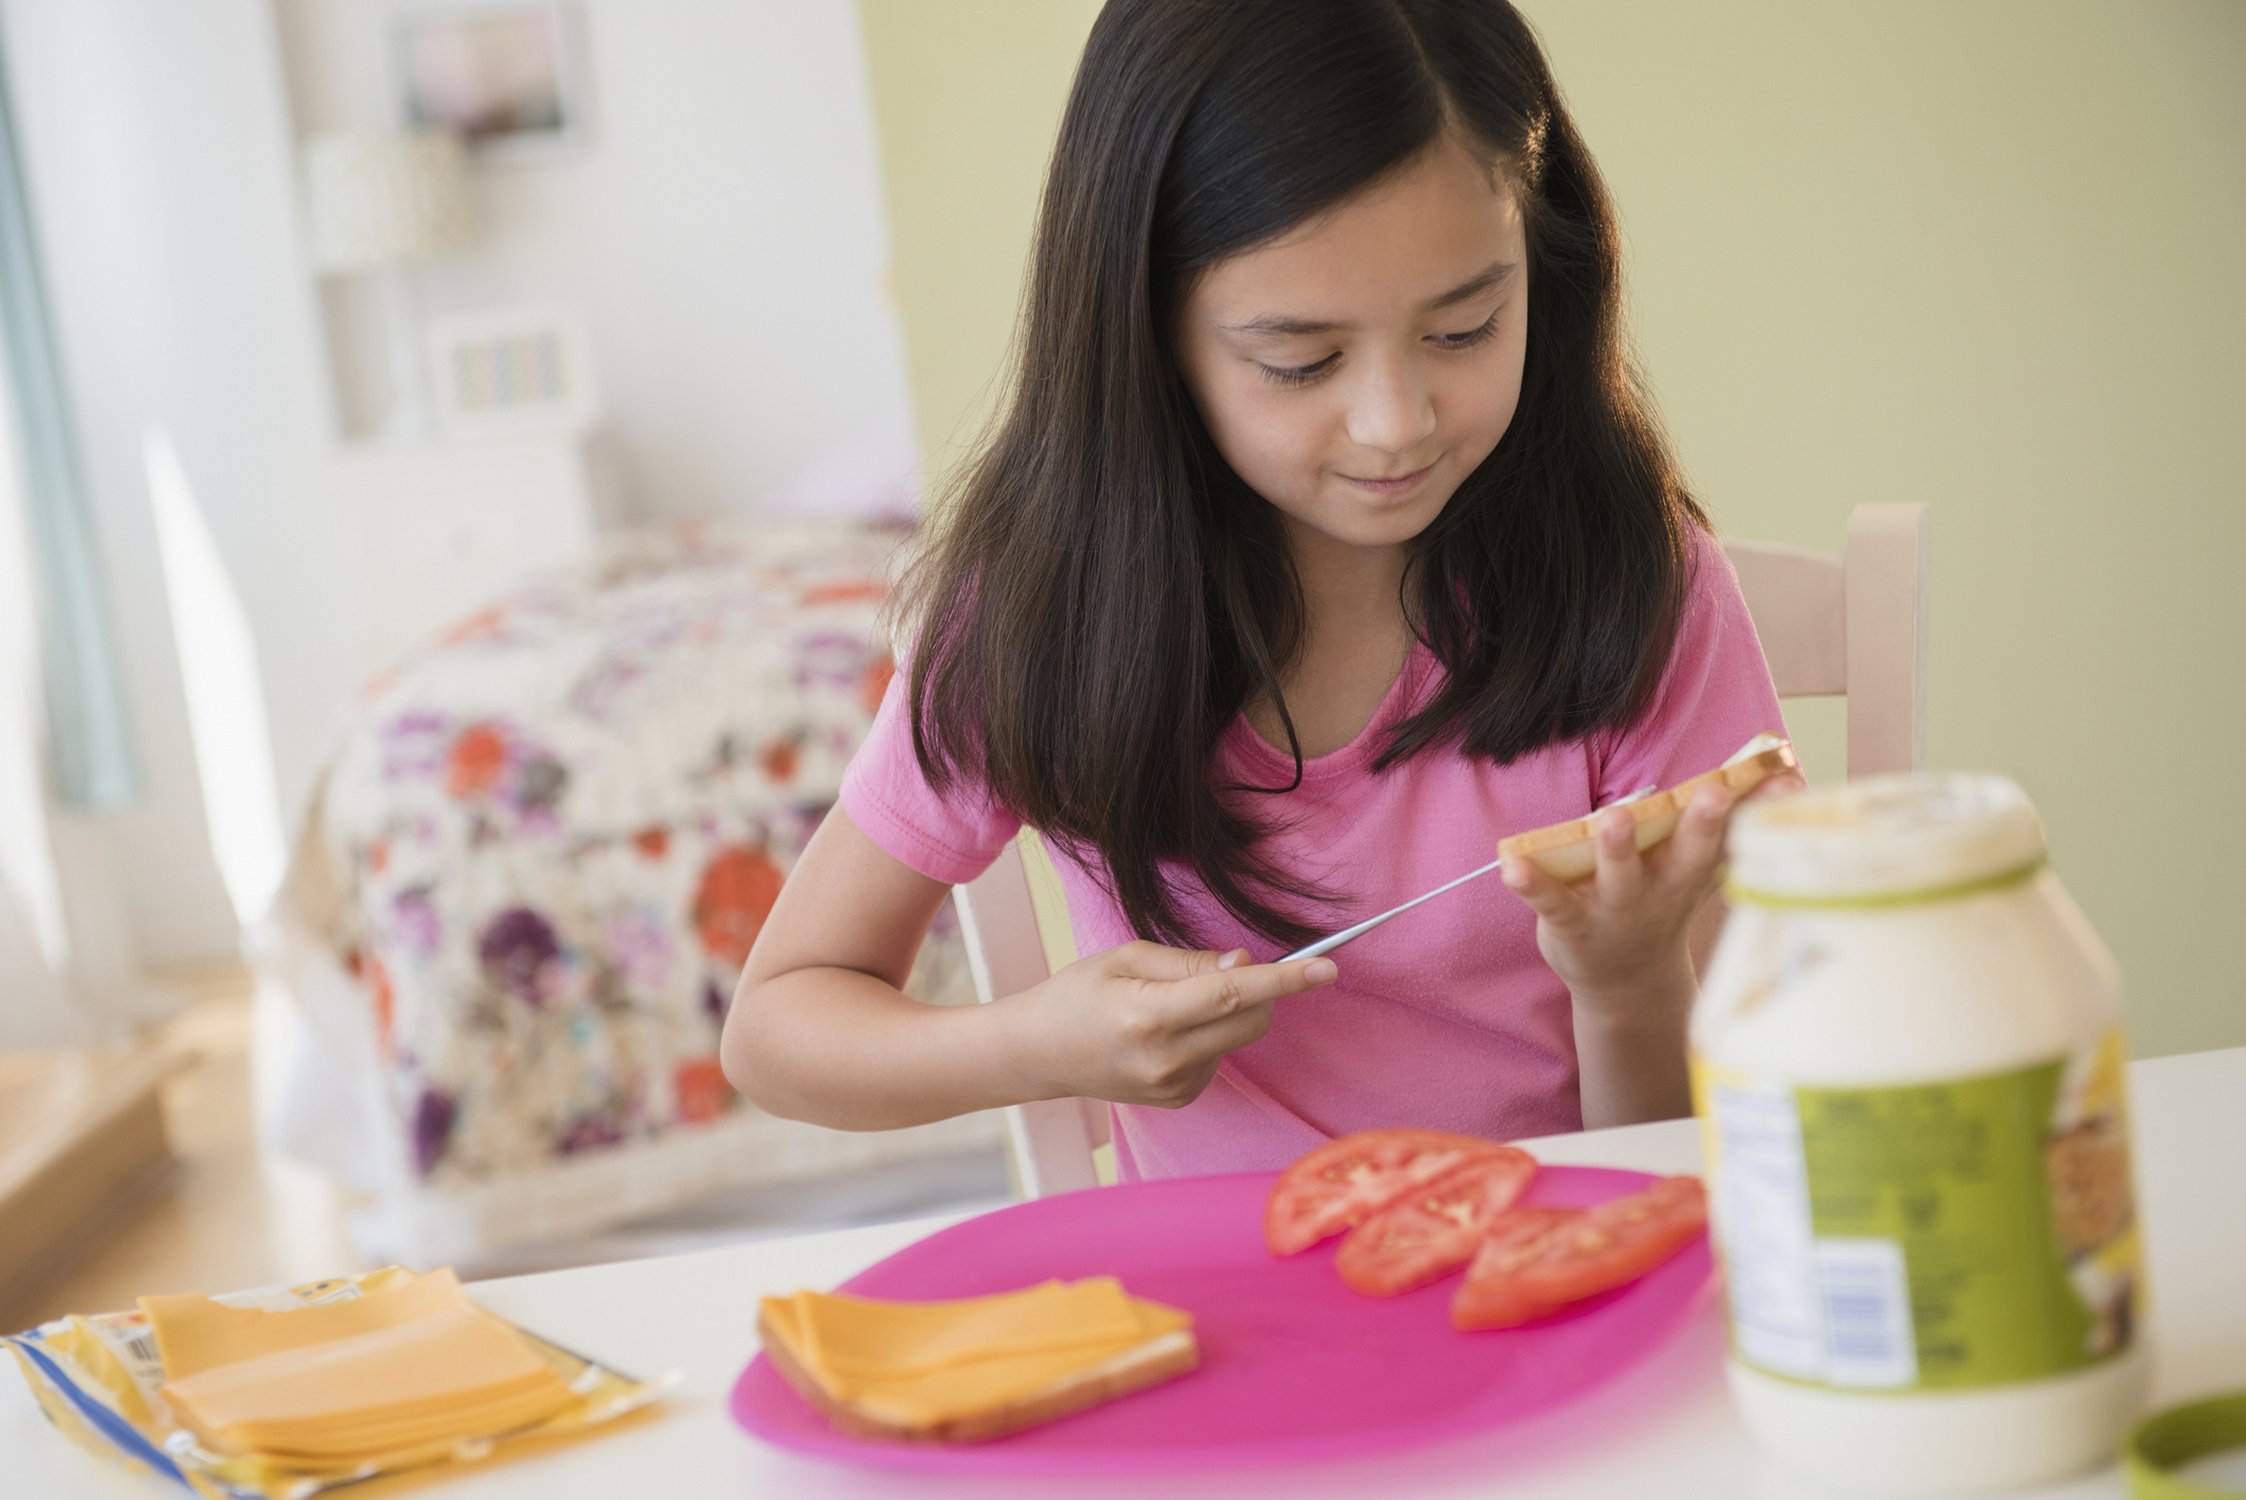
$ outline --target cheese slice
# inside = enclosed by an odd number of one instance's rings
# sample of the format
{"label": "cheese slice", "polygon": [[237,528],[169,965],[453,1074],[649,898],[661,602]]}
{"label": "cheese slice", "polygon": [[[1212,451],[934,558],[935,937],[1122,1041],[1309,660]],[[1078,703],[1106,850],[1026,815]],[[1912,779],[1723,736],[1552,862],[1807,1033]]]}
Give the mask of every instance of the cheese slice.
{"label": "cheese slice", "polygon": [[378,1454],[513,1430],[553,1415],[574,1400],[567,1382],[512,1329],[470,1301],[449,1272],[362,1299],[251,1316],[203,1299],[146,1299],[168,1375],[162,1393],[180,1422],[210,1446],[225,1452],[340,1458]]}
{"label": "cheese slice", "polygon": [[177,1381],[221,1365],[397,1326],[467,1302],[455,1273],[448,1268],[350,1299],[279,1310],[235,1307],[198,1295],[141,1297],[138,1304],[152,1325],[166,1380]]}
{"label": "cheese slice", "polygon": [[435,1417],[428,1413],[371,1425],[280,1424],[251,1422],[212,1428],[192,1427],[208,1446],[220,1451],[302,1462],[352,1462],[443,1446],[469,1438],[499,1437],[541,1422],[565,1409],[572,1398],[566,1390],[558,1398],[548,1389],[459,1405]]}
{"label": "cheese slice", "polygon": [[1011,1294],[935,1303],[886,1302],[844,1295],[800,1292],[793,1298],[808,1360],[843,1381],[855,1376],[893,1376],[1015,1354],[1031,1354],[1090,1344],[1130,1343],[1143,1337],[1141,1314],[1116,1279],[1102,1276],[1071,1283],[1052,1281]]}
{"label": "cheese slice", "polygon": [[1050,1282],[1015,1293],[945,1302],[905,1303],[806,1292],[763,1301],[763,1317],[797,1363],[832,1397],[890,1421],[924,1425],[969,1416],[1030,1397],[1138,1349],[1153,1339],[1192,1327],[1192,1317],[1180,1309],[1129,1296],[1112,1276],[1070,1283]]}
{"label": "cheese slice", "polygon": [[437,1415],[427,1414],[370,1425],[345,1425],[243,1423],[197,1432],[209,1445],[226,1452],[305,1462],[349,1462],[422,1450],[472,1438],[499,1437],[535,1425],[563,1411],[574,1398],[565,1389],[558,1396],[550,1389],[537,1389],[499,1399],[463,1404]]}

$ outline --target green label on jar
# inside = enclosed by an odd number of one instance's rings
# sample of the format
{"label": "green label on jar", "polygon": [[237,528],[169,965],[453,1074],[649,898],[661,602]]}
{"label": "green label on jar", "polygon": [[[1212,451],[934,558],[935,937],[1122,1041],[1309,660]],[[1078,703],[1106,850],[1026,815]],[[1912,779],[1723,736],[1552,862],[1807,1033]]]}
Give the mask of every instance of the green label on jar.
{"label": "green label on jar", "polygon": [[1832,1387],[1900,1392],[1964,1389],[2052,1376],[2115,1357],[2130,1345],[2141,1291],[2141,1253],[2131,1194],[2120,1038],[2116,1032],[2078,1056],[2020,1070],[1931,1085],[1862,1089],[1787,1088],[1695,1063],[1695,1080],[1710,1161],[1718,1244],[1725,1262],[1735,1355],[1771,1375]]}

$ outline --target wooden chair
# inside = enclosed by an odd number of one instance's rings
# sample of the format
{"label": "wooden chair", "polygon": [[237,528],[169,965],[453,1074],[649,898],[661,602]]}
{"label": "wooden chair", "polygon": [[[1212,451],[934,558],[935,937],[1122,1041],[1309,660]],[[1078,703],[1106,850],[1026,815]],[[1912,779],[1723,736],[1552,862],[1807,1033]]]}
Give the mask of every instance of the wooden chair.
{"label": "wooden chair", "polygon": [[[1846,698],[1846,768],[1850,778],[1912,769],[1922,763],[1925,733],[1927,514],[1920,503],[1861,505],[1850,515],[1844,552],[1831,556],[1780,544],[1726,542],[1781,698],[1841,696]],[[985,1002],[1029,988],[1076,959],[1065,904],[1050,858],[1033,831],[1026,830],[980,878],[955,892],[980,998]],[[1008,1132],[1022,1194],[1032,1197],[1097,1185],[1094,1150],[1108,1140],[1108,1105],[1071,1098],[1008,1109]]]}
{"label": "wooden chair", "polygon": [[1927,509],[1922,503],[1860,505],[1850,515],[1845,550],[1837,556],[1771,543],[1725,543],[1782,699],[1840,696],[1846,699],[1846,775],[1851,779],[1918,768],[1925,755]]}

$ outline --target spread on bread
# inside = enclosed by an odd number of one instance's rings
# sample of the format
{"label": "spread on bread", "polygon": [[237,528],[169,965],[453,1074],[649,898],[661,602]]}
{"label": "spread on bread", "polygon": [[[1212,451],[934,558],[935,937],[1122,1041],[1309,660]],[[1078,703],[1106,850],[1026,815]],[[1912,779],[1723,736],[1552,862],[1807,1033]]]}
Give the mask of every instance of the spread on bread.
{"label": "spread on bread", "polygon": [[[1624,810],[1634,822],[1637,847],[1645,851],[1668,838],[1694,797],[1703,787],[1719,784],[1735,796],[1743,796],[1770,778],[1799,770],[1799,760],[1789,740],[1765,732],[1755,736],[1717,768],[1663,790],[1635,793],[1608,805]],[[1553,878],[1570,882],[1590,877],[1596,869],[1595,823],[1607,810],[1501,839],[1496,850],[1501,860],[1527,859]]]}

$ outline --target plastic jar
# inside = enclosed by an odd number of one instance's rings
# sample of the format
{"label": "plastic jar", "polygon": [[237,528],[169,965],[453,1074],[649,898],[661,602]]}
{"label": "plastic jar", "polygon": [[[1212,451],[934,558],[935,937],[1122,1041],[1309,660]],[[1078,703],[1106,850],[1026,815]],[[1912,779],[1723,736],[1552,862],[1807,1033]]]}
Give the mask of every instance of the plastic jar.
{"label": "plastic jar", "polygon": [[2036,1484],[2112,1459],[2146,1387],[2143,1257],[2132,1193],[2118,978],[2112,959],[2047,864],[2043,830],[2025,793],[2001,776],[1929,774],[1874,779],[1748,806],[1731,833],[1731,914],[1692,1019],[1694,1090],[1706,1147],[1716,1242],[1726,1272],[1733,1392],[1750,1429],[1785,1461],[1843,1487],[1919,1492]]}

